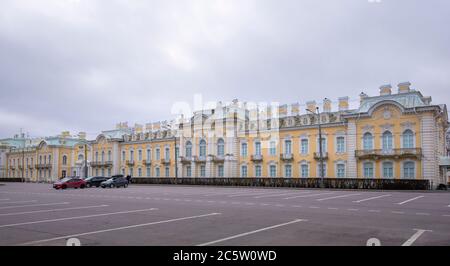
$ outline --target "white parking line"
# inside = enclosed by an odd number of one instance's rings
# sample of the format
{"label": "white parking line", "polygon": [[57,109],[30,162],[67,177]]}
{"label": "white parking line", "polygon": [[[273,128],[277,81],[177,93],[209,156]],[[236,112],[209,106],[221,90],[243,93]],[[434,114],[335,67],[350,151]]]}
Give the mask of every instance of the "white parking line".
{"label": "white parking line", "polygon": [[47,239],[32,241],[20,244],[18,245],[33,245],[48,242],[75,237],[77,237],[102,233],[108,232],[128,229],[147,226],[152,225],[167,223],[185,220],[187,220],[205,217],[219,215],[222,213],[209,213],[207,214],[184,217],[171,219],[141,224],[120,227],[101,230],[82,233],[63,236]]}
{"label": "white parking line", "polygon": [[20,212],[10,213],[0,214],[0,216],[4,216],[19,215],[25,214],[42,213],[46,212],[63,211],[70,210],[85,209],[94,208],[107,207],[110,205],[95,205],[93,206],[76,207],[66,208],[54,209],[42,210],[34,211]]}
{"label": "white parking line", "polygon": [[402,205],[406,203],[411,202],[411,201],[419,199],[425,197],[423,196],[417,196],[419,197],[412,198],[396,204],[401,205]]}
{"label": "white parking line", "polygon": [[232,236],[216,240],[209,242],[203,243],[196,246],[206,246],[210,245],[215,244],[229,240],[253,234],[260,232],[265,231],[276,228],[292,224],[300,222],[306,221],[308,220],[301,219],[297,219],[289,222],[271,226],[248,232]]}
{"label": "white parking line", "polygon": [[310,192],[289,192],[291,193],[273,194],[258,196],[253,197],[255,198],[260,198],[273,197],[280,196],[293,195],[312,193]]}
{"label": "white parking line", "polygon": [[388,195],[384,195],[373,197],[360,200],[354,201],[352,202],[358,203],[367,201],[375,199],[383,198],[384,197],[388,197],[392,195],[390,194],[386,194]]}
{"label": "white parking line", "polygon": [[325,195],[334,194],[334,192],[328,192],[330,193],[325,193],[313,194],[305,195],[295,196],[284,198],[285,200],[289,199],[300,198],[311,197]]}
{"label": "white parking line", "polygon": [[0,225],[0,228],[8,227],[12,227],[16,226],[33,224],[44,223],[62,221],[69,220],[82,219],[96,217],[107,216],[120,214],[124,214],[140,212],[144,212],[148,211],[159,210],[156,208],[148,208],[150,209],[146,209],[127,211],[115,212],[99,214],[81,216],[69,217],[65,218],[51,219],[35,221],[18,223],[12,224]]}
{"label": "white parking line", "polygon": [[236,197],[245,196],[249,196],[264,195],[268,193],[269,192],[258,192],[256,193],[246,193],[232,194],[227,196],[230,197]]}
{"label": "white parking line", "polygon": [[11,204],[26,203],[35,202],[38,200],[26,200],[28,201],[23,201],[7,202],[1,202],[0,204]]}
{"label": "white parking line", "polygon": [[410,237],[407,241],[402,244],[402,246],[410,246],[425,232],[432,232],[432,230],[415,229],[414,230],[418,231]]}
{"label": "white parking line", "polygon": [[360,195],[360,193],[356,193],[358,194],[349,194],[337,196],[330,197],[319,199],[316,200],[318,201],[323,201],[333,199],[342,198],[354,196]]}
{"label": "white parking line", "polygon": [[0,209],[4,209],[17,208],[30,207],[45,206],[56,205],[69,204],[69,202],[62,202],[60,203],[54,203],[42,204],[38,204],[26,205],[14,206],[0,207]]}

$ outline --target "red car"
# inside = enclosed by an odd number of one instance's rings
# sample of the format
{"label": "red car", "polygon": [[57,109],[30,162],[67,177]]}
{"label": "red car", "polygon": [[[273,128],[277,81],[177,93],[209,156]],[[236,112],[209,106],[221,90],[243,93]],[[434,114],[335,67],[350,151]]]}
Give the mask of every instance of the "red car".
{"label": "red car", "polygon": [[83,179],[76,177],[66,177],[53,184],[53,188],[57,189],[76,188],[74,189],[80,188],[82,189],[86,187],[86,181],[83,180]]}

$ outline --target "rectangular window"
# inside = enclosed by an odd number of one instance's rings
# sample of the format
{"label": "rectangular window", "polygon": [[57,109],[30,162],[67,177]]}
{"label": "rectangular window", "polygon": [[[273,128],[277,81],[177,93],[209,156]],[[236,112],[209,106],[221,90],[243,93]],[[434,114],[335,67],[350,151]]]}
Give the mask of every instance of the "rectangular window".
{"label": "rectangular window", "polygon": [[165,148],[165,160],[169,161],[170,159],[170,149],[169,148]]}
{"label": "rectangular window", "polygon": [[285,143],[285,148],[284,153],[287,154],[291,154],[292,152],[292,142],[290,140],[286,140]]}
{"label": "rectangular window", "polygon": [[122,151],[122,161],[125,161],[126,159],[126,152],[124,151]]}
{"label": "rectangular window", "polygon": [[364,177],[367,178],[372,178],[374,174],[373,169],[373,164],[371,163],[364,163]]}
{"label": "rectangular window", "polygon": [[160,177],[160,168],[156,168],[155,171],[156,172],[155,175],[156,177]]}
{"label": "rectangular window", "polygon": [[276,154],[276,143],[275,141],[271,141],[270,144],[270,154],[271,156],[275,156]]}
{"label": "rectangular window", "polygon": [[223,165],[219,165],[218,168],[218,177],[223,177],[224,175],[224,166]]}
{"label": "rectangular window", "polygon": [[255,155],[261,155],[261,144],[260,142],[256,142],[255,145]]}
{"label": "rectangular window", "polygon": [[337,137],[336,141],[337,153],[344,153],[345,151],[345,141],[344,137]]}
{"label": "rectangular window", "polygon": [[276,166],[274,165],[270,165],[269,170],[270,168],[270,177],[276,177]]}
{"label": "rectangular window", "polygon": [[129,171],[129,175],[132,176],[133,176],[133,171],[134,173],[133,168],[130,168]]}
{"label": "rectangular window", "polygon": [[141,177],[142,177],[142,169],[140,168],[138,168],[138,176]]}
{"label": "rectangular window", "polygon": [[247,166],[241,166],[241,176],[243,177],[247,177]]}
{"label": "rectangular window", "polygon": [[156,149],[156,160],[160,160],[160,149],[158,149],[160,148]]}
{"label": "rectangular window", "polygon": [[111,174],[111,169],[108,169],[108,177],[109,177],[113,176]]}
{"label": "rectangular window", "polygon": [[383,177],[386,178],[392,178],[393,176],[393,163],[391,162],[384,162],[383,165]]}
{"label": "rectangular window", "polygon": [[285,177],[287,178],[292,177],[292,169],[291,165],[286,165],[285,168]]}
{"label": "rectangular window", "polygon": [[[326,152],[327,150],[326,139],[324,138],[322,138],[321,144],[322,152]],[[317,139],[317,152],[321,151],[318,149],[320,149],[319,144],[319,139]]]}
{"label": "rectangular window", "polygon": [[337,164],[337,177],[340,178],[344,178],[345,176],[345,165],[343,164]]}
{"label": "rectangular window", "polygon": [[133,162],[134,160],[134,152],[132,149],[130,152],[130,161]]}
{"label": "rectangular window", "polygon": [[[317,165],[317,172],[318,176],[316,177],[322,177],[320,176],[326,177],[327,173],[326,165],[327,164],[323,163],[323,168],[321,169],[320,161]],[[321,174],[322,172],[322,176]]]}
{"label": "rectangular window", "polygon": [[170,175],[170,171],[169,167],[166,167],[165,170],[165,177],[169,177]]}
{"label": "rectangular window", "polygon": [[146,170],[146,176],[149,177],[151,176],[151,171],[150,167],[147,167]]}
{"label": "rectangular window", "polygon": [[247,143],[242,143],[241,146],[241,155],[244,157],[248,156],[247,155]]}
{"label": "rectangular window", "polygon": [[304,178],[308,178],[309,176],[309,171],[308,167],[309,168],[307,164],[302,164],[301,167],[301,177]]}
{"label": "rectangular window", "polygon": [[404,162],[403,169],[404,167],[403,172],[404,178],[408,178],[411,179],[415,178],[415,166],[413,162],[406,162],[405,164]]}
{"label": "rectangular window", "polygon": [[191,166],[187,166],[186,169],[186,173],[187,177],[191,177],[192,175],[192,173]]}
{"label": "rectangular window", "polygon": [[139,150],[138,153],[138,161],[142,161],[142,150]]}
{"label": "rectangular window", "polygon": [[148,161],[151,161],[151,150],[149,149],[147,149],[146,153],[147,153],[146,157]]}
{"label": "rectangular window", "polygon": [[257,177],[261,177],[262,173],[261,172],[261,167],[262,166],[258,165],[256,166],[255,167],[255,176]]}
{"label": "rectangular window", "polygon": [[206,175],[206,170],[204,165],[200,166],[200,175],[201,177],[205,177]]}

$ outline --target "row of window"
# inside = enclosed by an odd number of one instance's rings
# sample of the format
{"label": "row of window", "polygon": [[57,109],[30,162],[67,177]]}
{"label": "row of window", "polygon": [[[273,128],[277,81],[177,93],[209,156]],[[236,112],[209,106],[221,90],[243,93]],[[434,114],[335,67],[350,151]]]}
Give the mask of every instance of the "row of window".
{"label": "row of window", "polygon": [[[345,137],[341,136],[336,138],[336,153],[346,153]],[[309,154],[309,139],[300,139],[300,154]],[[292,144],[292,140],[285,140],[283,148],[284,148],[283,153],[286,154],[293,154]],[[276,142],[272,140],[269,144],[269,154],[272,156],[277,156],[277,151]],[[261,142],[257,140],[254,144],[255,155],[262,155]],[[248,156],[248,143],[241,143],[241,156],[245,157]],[[323,152],[327,152],[326,138],[322,138],[321,147]],[[317,145],[317,151],[319,151],[319,145]],[[319,142],[319,140],[316,141]]]}
{"label": "row of window", "polygon": [[[40,155],[39,158],[39,164],[51,164],[51,155]],[[13,166],[22,165],[22,159],[18,158],[20,159],[10,159],[10,165]],[[29,158],[25,158],[25,165],[33,165],[34,159],[33,157]]]}
{"label": "row of window", "polygon": [[[402,177],[404,178],[408,178],[413,179],[416,177],[415,162],[411,161],[407,161],[402,163]],[[383,162],[382,165],[382,177],[385,178],[393,178],[394,176],[394,166],[393,162]],[[367,178],[373,178],[374,176],[374,165],[376,165],[372,162],[366,162],[364,163],[363,164],[363,176]]]}
{"label": "row of window", "polygon": [[[125,169],[126,168],[122,168],[122,173],[124,176],[127,175],[141,177],[153,177],[151,176],[157,177],[161,177],[161,169],[158,167],[154,168],[154,172],[152,176],[151,168],[149,167],[147,167],[146,169],[145,176],[142,168],[138,168],[137,171],[137,173],[134,172],[134,168],[129,168],[128,170],[128,174]],[[170,177],[170,169],[169,167],[165,167],[164,170],[164,177]],[[102,169],[102,176],[104,176],[104,169]],[[108,169],[108,176],[110,176],[110,169]],[[97,171],[98,173],[98,168]]]}
{"label": "row of window", "polygon": [[[9,171],[9,176],[12,177],[22,177],[22,174],[26,175],[25,176],[25,178],[29,178],[33,177],[33,175],[34,171],[32,169],[28,170],[28,169],[23,172],[21,171]],[[47,178],[51,177],[51,170],[38,170],[39,171],[36,171],[38,179],[39,178]]]}
{"label": "row of window", "polygon": [[[402,148],[413,148],[415,147],[414,140],[414,134],[412,130],[407,129],[403,132],[402,137]],[[385,131],[382,135],[382,149],[385,150],[392,150],[393,148],[393,134],[389,131]],[[366,150],[370,150],[374,149],[374,138],[372,134],[373,133],[368,132],[363,135],[363,149]]]}
{"label": "row of window", "polygon": [[[164,157],[166,160],[170,160],[170,149],[171,148],[167,147],[164,150]],[[155,151],[155,160],[160,160],[161,158],[161,153],[160,148],[156,148]],[[147,149],[146,152],[146,157],[149,162],[152,158],[152,154],[151,149]],[[134,161],[135,157],[134,150],[130,150],[129,153],[129,157],[128,157],[130,161]],[[143,159],[143,152],[142,150],[138,150],[138,161],[142,161]],[[126,151],[122,151],[122,161],[126,161],[127,157]],[[176,157],[178,157],[178,148],[175,149]],[[111,161],[110,156],[108,160],[109,161]],[[103,163],[103,159],[102,157],[102,161]]]}

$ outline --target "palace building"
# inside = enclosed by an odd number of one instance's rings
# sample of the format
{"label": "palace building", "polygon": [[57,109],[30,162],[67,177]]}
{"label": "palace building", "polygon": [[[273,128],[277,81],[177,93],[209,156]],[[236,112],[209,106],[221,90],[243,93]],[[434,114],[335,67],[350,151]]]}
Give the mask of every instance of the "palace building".
{"label": "palace building", "polygon": [[[319,106],[315,101],[306,102],[306,106],[298,104],[275,106],[255,106],[235,100],[226,106],[219,102],[214,108],[194,112],[191,117],[130,127],[125,123],[119,123],[115,129],[102,131],[95,140],[86,140],[84,132],[75,137],[64,131],[60,136],[41,139],[29,139],[21,137],[0,140],[0,177],[20,177],[34,181],[48,181],[70,175],[83,176],[87,165],[89,175],[109,176],[121,174],[144,178],[161,177],[235,177],[312,178],[316,177],[339,178],[428,179],[433,186],[449,182],[447,175],[448,152],[446,146],[449,125],[446,104],[432,104],[431,97],[425,97],[418,91],[410,88],[411,83],[399,83],[395,90],[389,85],[380,86],[378,95],[370,96],[361,92],[358,108],[350,108],[349,97],[339,97],[335,108],[331,100],[325,99]],[[319,137],[319,124],[322,138]]]}

